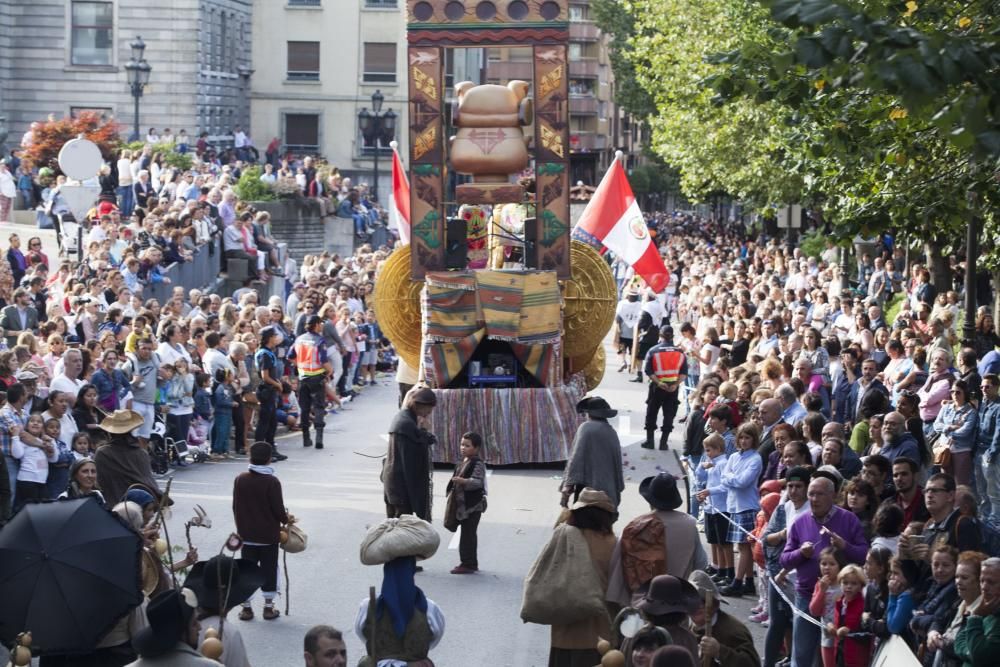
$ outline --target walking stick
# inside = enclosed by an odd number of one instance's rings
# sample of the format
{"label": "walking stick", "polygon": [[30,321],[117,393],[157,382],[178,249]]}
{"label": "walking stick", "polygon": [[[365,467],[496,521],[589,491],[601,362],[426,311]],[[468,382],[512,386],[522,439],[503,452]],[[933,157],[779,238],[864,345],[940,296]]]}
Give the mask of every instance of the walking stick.
{"label": "walking stick", "polygon": [[[710,591],[705,591],[705,608],[706,612],[705,631],[704,637],[711,638],[712,634],[712,617],[709,615],[713,605],[713,593]],[[713,657],[703,655],[702,658],[703,667],[711,667],[713,663]]]}

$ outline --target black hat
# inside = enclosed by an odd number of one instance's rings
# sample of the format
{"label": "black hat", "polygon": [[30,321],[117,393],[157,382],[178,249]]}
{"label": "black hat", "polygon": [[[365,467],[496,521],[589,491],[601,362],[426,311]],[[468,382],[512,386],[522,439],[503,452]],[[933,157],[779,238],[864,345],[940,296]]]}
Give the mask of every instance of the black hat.
{"label": "black hat", "polygon": [[264,582],[264,577],[259,567],[253,561],[246,559],[234,559],[228,556],[218,555],[208,560],[195,563],[185,581],[183,587],[192,590],[196,595],[199,607],[207,610],[224,611],[219,609],[220,605],[228,610],[248,600]]}
{"label": "black hat", "polygon": [[[143,658],[152,658],[168,652],[180,641],[195,612],[195,608],[183,591],[171,589],[158,594],[150,600],[146,613],[149,625],[136,633],[132,643],[135,649]],[[193,597],[192,593],[186,594]]]}
{"label": "black hat", "polygon": [[593,417],[606,419],[614,417],[618,414],[617,410],[612,409],[607,401],[600,397],[595,396],[585,398],[578,402],[576,406],[576,411],[581,414],[586,413]]}
{"label": "black hat", "polygon": [[310,329],[317,324],[321,323],[323,321],[321,317],[315,314],[309,316],[306,321],[306,329]]}
{"label": "black hat", "polygon": [[677,478],[666,472],[662,472],[657,475],[645,478],[640,484],[639,493],[651,506],[658,510],[673,510],[681,506],[682,500],[677,487]]}
{"label": "black hat", "polygon": [[648,589],[643,598],[635,606],[647,615],[660,616],[665,614],[682,612],[688,614],[695,612],[702,603],[695,587],[687,581],[670,575],[660,575],[653,578]]}
{"label": "black hat", "polygon": [[785,478],[786,483],[792,481],[803,482],[807,487],[812,477],[811,468],[806,466],[796,466],[786,471]]}
{"label": "black hat", "polygon": [[674,332],[672,326],[668,325],[662,325],[659,330],[659,334],[660,338],[667,340],[672,341],[674,337]]}

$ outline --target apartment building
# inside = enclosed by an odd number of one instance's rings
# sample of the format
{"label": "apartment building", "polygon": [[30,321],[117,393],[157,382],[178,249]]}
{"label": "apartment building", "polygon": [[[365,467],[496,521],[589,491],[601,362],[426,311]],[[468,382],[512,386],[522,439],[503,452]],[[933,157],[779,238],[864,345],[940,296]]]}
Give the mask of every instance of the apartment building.
{"label": "apartment building", "polygon": [[258,145],[265,145],[276,136],[285,148],[298,154],[318,154],[339,168],[342,174],[353,176],[356,181],[371,182],[376,150],[380,161],[379,193],[385,194],[391,186],[389,171],[391,151],[388,141],[366,140],[359,128],[359,113],[364,109],[372,112],[372,95],[378,91],[383,95],[382,115],[391,109],[397,116],[394,136],[405,156],[406,140],[406,73],[405,2],[401,0],[256,0],[254,4],[253,35],[252,119],[251,128]]}
{"label": "apartment building", "polygon": [[124,66],[130,59],[130,43],[140,36],[146,45],[144,57],[153,69],[141,100],[139,122],[143,134],[149,127],[170,128],[175,133],[183,128],[192,136],[206,129],[219,144],[231,139],[232,127],[249,121],[250,40],[252,0],[160,0],[154,3],[137,0],[0,0],[0,47],[5,55],[0,60],[0,116],[9,132],[7,145],[16,145],[31,122],[53,115],[60,117],[92,109],[121,122],[124,135],[130,133],[134,120],[133,101]]}

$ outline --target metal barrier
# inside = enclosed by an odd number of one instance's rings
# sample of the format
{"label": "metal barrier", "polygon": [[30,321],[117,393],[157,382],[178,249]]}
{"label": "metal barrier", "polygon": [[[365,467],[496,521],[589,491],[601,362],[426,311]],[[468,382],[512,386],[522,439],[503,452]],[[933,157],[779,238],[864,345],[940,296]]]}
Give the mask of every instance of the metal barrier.
{"label": "metal barrier", "polygon": [[[156,298],[161,305],[172,296],[173,289],[178,286],[183,287],[186,295],[192,289],[218,288],[221,269],[224,265],[222,257],[223,252],[221,237],[216,239],[195,249],[191,262],[173,263],[161,270],[163,275],[169,278],[172,282],[149,284],[143,290],[143,299]],[[263,302],[271,295],[276,294],[284,297],[285,278],[272,278],[268,284],[258,289]],[[287,243],[278,243],[279,258],[283,265],[287,254]]]}

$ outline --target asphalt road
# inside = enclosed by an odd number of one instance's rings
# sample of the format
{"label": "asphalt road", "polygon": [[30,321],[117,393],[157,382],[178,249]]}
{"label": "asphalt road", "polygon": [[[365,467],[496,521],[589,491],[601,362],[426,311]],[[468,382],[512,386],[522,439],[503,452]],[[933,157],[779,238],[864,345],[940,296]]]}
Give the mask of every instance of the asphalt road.
{"label": "asphalt road", "polygon": [[[396,387],[389,376],[378,386],[370,387],[343,412],[328,419],[325,450],[302,449],[299,434],[279,435],[279,446],[290,458],[276,465],[287,505],[310,537],[306,552],[288,556],[290,615],[268,622],[260,618],[261,599],[256,600],[257,619],[249,622],[230,620],[242,633],[253,666],[301,664],[302,639],[309,626],[324,622],[344,631],[351,665],[363,654],[363,646],[352,630],[360,600],[367,598],[369,586],[380,586],[381,570],[359,564],[359,546],[368,527],[385,517],[379,471],[386,444],[385,430],[396,409]],[[437,665],[464,665],[542,667],[548,663],[548,627],[521,623],[519,613],[523,578],[553,526],[559,511],[557,485],[562,468],[555,467],[494,469],[489,478],[489,507],[479,527],[480,573],[466,577],[448,573],[458,563],[457,538],[441,526],[445,485],[452,471],[441,468],[434,475],[434,516],[442,542],[438,553],[426,563],[417,581],[428,597],[440,605],[446,617],[445,637],[431,655]],[[218,552],[234,527],[231,506],[232,480],[246,468],[246,459],[194,465],[174,473],[171,494],[177,501],[168,524],[172,544],[184,544],[184,523],[193,516],[193,505],[200,504],[214,523],[210,530],[192,528],[192,539],[203,560]],[[618,424],[626,459],[626,485],[618,531],[628,520],[649,509],[636,491],[642,478],[660,468],[677,470],[673,452],[650,452],[639,448],[644,411],[645,385],[628,382],[609,353],[610,365],[601,387],[596,391],[620,411]],[[744,620],[752,603],[746,597],[726,609]],[[679,449],[681,428],[671,438],[671,447]],[[762,647],[762,627],[750,624]],[[286,598],[277,600],[283,611]]]}

